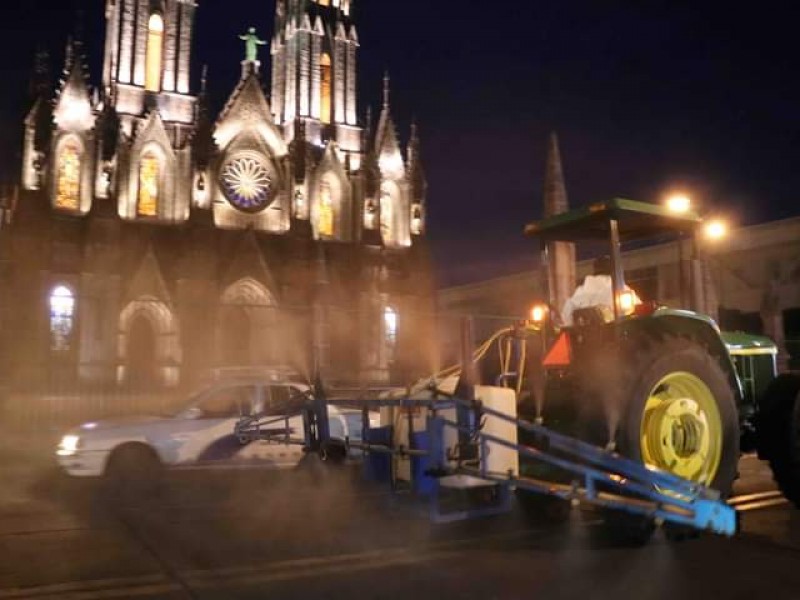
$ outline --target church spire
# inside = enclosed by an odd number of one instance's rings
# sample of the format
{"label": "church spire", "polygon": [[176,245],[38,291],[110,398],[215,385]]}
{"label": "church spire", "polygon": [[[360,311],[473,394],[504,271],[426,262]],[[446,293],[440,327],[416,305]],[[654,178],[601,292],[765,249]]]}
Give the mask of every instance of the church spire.
{"label": "church spire", "polygon": [[390,107],[390,99],[391,83],[390,76],[387,70],[384,75],[383,84],[383,109],[387,111]]}
{"label": "church spire", "polygon": [[387,72],[383,84],[383,107],[378,124],[374,148],[380,170],[384,179],[402,179],[405,175],[405,166],[398,139],[396,129],[391,112],[390,101],[390,79]]}
{"label": "church spire", "polygon": [[411,131],[408,149],[408,169],[411,188],[411,235],[421,235],[425,228],[425,207],[427,192],[427,182],[420,155],[421,144],[416,119],[413,119],[411,127]]}
{"label": "church spire", "polygon": [[[563,242],[552,242],[547,245],[548,265],[548,271],[547,275],[550,297],[559,310],[574,291],[576,282],[576,256],[574,244]],[[557,135],[554,131],[549,137],[544,190],[543,206],[545,218],[568,211],[567,195]]]}
{"label": "church spire", "polygon": [[555,132],[551,132],[548,142],[548,150],[546,166],[544,193],[544,216],[549,217],[568,211],[568,201],[559,146],[558,136]]}

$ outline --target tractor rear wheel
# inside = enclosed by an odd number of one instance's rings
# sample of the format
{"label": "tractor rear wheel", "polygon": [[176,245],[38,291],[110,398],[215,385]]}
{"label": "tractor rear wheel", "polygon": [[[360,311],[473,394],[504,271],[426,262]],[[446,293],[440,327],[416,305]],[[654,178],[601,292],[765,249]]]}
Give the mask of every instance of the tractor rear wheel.
{"label": "tractor rear wheel", "polygon": [[[615,385],[607,392],[605,399],[607,409],[619,415],[616,436],[617,449],[622,454],[645,464],[715,489],[724,497],[729,496],[737,473],[739,454],[739,426],[735,396],[729,378],[716,359],[700,346],[688,339],[669,338],[664,340],[644,340],[623,356],[612,377]],[[612,527],[620,529],[623,536],[630,532],[630,541],[638,544],[649,538],[654,530],[643,517],[629,517],[623,513],[616,513],[609,520]],[[626,520],[630,527],[620,527]]]}
{"label": "tractor rear wheel", "polygon": [[800,376],[785,374],[776,378],[768,388],[761,403],[758,424],[759,456],[769,461],[775,481],[788,499],[800,509]]}

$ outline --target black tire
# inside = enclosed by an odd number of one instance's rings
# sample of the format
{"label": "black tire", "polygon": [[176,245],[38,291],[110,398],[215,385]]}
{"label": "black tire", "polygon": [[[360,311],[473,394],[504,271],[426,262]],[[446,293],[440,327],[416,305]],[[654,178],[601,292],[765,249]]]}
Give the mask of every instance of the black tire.
{"label": "black tire", "polygon": [[681,338],[671,338],[663,341],[640,345],[631,361],[635,366],[622,383],[621,396],[626,403],[617,436],[617,448],[621,454],[642,462],[640,434],[645,405],[650,392],[661,379],[670,373],[687,372],[695,376],[705,383],[714,397],[720,415],[722,446],[720,463],[715,476],[708,485],[719,492],[723,498],[729,497],[738,472],[740,431],[736,398],[728,376],[717,360],[695,342]]}
{"label": "black tire", "polygon": [[141,500],[151,498],[160,491],[163,473],[163,466],[154,451],[144,444],[128,444],[114,450],[109,458],[104,477],[107,489],[114,497],[129,500]]}
{"label": "black tire", "polygon": [[[646,404],[652,390],[670,373],[688,373],[703,382],[714,398],[720,419],[721,456],[715,476],[707,485],[719,492],[723,498],[731,494],[738,467],[740,434],[736,398],[728,376],[715,358],[693,341],[681,338],[669,338],[662,340],[647,338],[632,343],[616,356],[609,354],[594,367],[594,385],[603,385],[607,392],[603,396],[603,405],[618,409],[618,423],[615,440],[618,453],[643,463],[641,433]],[[617,511],[607,511],[606,523],[610,534],[617,541],[640,545],[646,542],[656,529],[653,520]],[[616,366],[608,362],[611,355],[616,362]],[[668,471],[667,465],[653,465]],[[626,365],[620,370],[617,365]]]}
{"label": "black tire", "polygon": [[785,374],[775,379],[765,393],[760,408],[758,422],[759,456],[768,460],[776,482],[786,497],[800,509],[800,376]]}

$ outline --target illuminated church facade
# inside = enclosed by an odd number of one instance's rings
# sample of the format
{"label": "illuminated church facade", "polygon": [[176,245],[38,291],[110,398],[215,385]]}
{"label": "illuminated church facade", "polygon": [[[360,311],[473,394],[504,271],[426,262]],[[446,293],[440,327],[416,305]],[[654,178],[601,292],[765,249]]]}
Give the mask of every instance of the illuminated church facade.
{"label": "illuminated church facade", "polygon": [[[205,100],[205,73],[196,95],[190,79],[195,12],[200,9],[194,0],[107,0],[104,57],[99,87],[91,89],[79,42],[69,43],[63,79],[55,91],[42,85],[25,123],[21,188],[0,240],[5,298],[0,310],[5,370],[16,382],[35,382],[54,376],[88,384],[122,386],[148,380],[162,386],[177,386],[215,367],[318,363],[332,380],[365,384],[386,383],[428,370],[431,353],[421,340],[431,338],[432,287],[426,241],[426,185],[415,127],[403,149],[392,117],[387,77],[380,117],[375,127],[357,106],[359,38],[354,18],[355,0],[278,0],[271,44],[258,39],[253,29],[241,36],[248,49],[239,80],[222,112],[212,117]],[[270,70],[260,63],[257,50],[271,56]]]}

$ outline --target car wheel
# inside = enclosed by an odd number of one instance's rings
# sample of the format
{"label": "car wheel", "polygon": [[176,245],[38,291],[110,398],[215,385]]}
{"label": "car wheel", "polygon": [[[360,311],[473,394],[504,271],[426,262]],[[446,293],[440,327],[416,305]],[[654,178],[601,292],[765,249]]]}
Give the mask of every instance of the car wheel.
{"label": "car wheel", "polygon": [[158,457],[151,448],[143,444],[132,444],[119,447],[112,452],[105,471],[105,484],[114,496],[132,500],[139,500],[151,498],[160,490],[163,472],[163,467]]}

